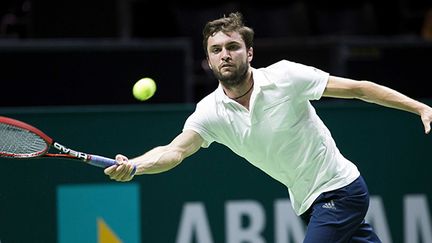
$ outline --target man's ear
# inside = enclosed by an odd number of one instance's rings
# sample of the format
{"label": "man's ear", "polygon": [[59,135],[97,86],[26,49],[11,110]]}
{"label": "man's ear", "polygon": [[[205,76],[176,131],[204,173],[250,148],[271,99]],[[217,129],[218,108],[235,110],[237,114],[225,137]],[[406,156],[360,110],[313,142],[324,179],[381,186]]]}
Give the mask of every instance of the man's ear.
{"label": "man's ear", "polygon": [[209,60],[208,61],[208,57],[206,60],[208,65],[211,70],[213,69],[213,68]]}
{"label": "man's ear", "polygon": [[247,52],[247,54],[249,62],[251,62],[253,58],[253,47],[250,47]]}

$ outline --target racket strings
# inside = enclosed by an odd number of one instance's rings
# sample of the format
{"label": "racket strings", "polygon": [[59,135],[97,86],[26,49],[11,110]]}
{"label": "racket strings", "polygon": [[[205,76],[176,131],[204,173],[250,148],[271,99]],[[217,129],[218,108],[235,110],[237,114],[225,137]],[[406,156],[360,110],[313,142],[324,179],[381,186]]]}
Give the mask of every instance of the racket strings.
{"label": "racket strings", "polygon": [[0,157],[32,157],[42,153],[47,149],[47,143],[39,136],[29,131],[7,124],[0,123]]}

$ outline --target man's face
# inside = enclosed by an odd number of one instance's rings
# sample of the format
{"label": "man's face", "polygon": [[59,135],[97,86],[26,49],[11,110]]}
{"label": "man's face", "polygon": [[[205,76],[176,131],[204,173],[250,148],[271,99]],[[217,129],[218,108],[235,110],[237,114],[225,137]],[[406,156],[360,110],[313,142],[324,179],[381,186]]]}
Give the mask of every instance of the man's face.
{"label": "man's face", "polygon": [[235,32],[226,33],[218,32],[209,38],[207,48],[209,65],[217,79],[225,86],[235,86],[243,82],[245,78],[252,59],[252,48],[247,49],[244,42],[239,33]]}

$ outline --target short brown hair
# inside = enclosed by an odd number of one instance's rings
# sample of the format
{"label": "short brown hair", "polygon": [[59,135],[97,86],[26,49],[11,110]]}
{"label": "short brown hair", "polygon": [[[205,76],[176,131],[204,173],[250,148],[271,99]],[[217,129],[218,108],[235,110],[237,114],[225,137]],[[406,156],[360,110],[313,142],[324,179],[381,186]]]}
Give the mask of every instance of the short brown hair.
{"label": "short brown hair", "polygon": [[208,55],[207,48],[208,38],[218,32],[228,33],[229,32],[238,32],[241,36],[245,44],[248,49],[253,46],[254,36],[254,30],[251,28],[244,25],[242,13],[236,12],[235,13],[231,13],[227,16],[211,21],[207,22],[203,30],[203,45],[206,56]]}

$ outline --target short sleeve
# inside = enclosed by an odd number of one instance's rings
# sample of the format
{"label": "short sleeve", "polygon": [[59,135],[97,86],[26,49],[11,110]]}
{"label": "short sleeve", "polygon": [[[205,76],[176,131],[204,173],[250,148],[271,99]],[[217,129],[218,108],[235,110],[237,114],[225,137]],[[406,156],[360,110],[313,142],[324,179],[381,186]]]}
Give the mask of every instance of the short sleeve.
{"label": "short sleeve", "polygon": [[321,98],[327,84],[329,76],[329,73],[323,71],[317,68],[311,66],[303,65],[305,64],[294,63],[296,71],[294,76],[295,78],[294,82],[296,91],[300,94],[306,99],[311,100],[317,100]]}
{"label": "short sleeve", "polygon": [[290,89],[286,91],[304,100],[317,100],[321,98],[328,81],[329,73],[323,71],[315,67],[302,64],[285,60],[283,60],[269,67],[271,71],[275,73],[278,77],[279,82],[286,84],[289,84]]}

